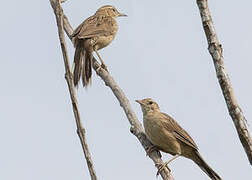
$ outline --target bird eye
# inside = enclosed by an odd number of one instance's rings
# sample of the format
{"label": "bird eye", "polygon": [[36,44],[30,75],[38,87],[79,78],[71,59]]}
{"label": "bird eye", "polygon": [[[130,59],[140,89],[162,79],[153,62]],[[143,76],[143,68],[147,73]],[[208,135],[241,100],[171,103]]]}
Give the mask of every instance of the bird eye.
{"label": "bird eye", "polygon": [[151,100],[149,103],[150,105],[154,103],[152,102]]}
{"label": "bird eye", "polygon": [[115,12],[117,11],[113,8],[112,10]]}

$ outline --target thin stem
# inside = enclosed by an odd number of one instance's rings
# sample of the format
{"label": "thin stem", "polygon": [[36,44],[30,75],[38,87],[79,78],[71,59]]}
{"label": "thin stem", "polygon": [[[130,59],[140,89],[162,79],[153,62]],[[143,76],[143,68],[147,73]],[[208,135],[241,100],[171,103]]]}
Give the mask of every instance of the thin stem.
{"label": "thin stem", "polygon": [[208,43],[208,50],[212,57],[216,72],[217,77],[224,97],[226,102],[227,107],[230,115],[236,128],[239,137],[251,165],[252,165],[252,140],[246,125],[246,120],[241,109],[238,104],[234,94],[233,90],[228,74],[224,65],[223,50],[221,45],[218,40],[216,31],[215,30],[210,12],[208,6],[207,0],[197,0],[197,4],[199,9],[203,26]]}
{"label": "thin stem", "polygon": [[92,180],[97,180],[97,177],[94,168],[94,164],[93,164],[86,140],[85,134],[85,130],[81,122],[80,114],[78,109],[78,105],[73,82],[72,74],[70,68],[68,55],[65,40],[63,26],[64,16],[63,11],[60,4],[60,0],[50,0],[52,8],[53,8],[56,18],[57,25],[61,48],[62,51],[65,68],[65,78],[67,82],[70,95],[72,103],[73,110],[76,122],[77,129],[77,133],[80,139],[84,154],[88,167],[90,175]]}

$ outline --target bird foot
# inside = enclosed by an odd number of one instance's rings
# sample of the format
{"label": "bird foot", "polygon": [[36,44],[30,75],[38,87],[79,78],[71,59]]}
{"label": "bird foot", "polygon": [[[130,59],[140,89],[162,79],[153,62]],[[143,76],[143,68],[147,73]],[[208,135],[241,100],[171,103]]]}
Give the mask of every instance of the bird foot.
{"label": "bird foot", "polygon": [[108,72],[109,72],[106,65],[103,63],[101,64],[101,68],[102,68]]}
{"label": "bird foot", "polygon": [[169,161],[165,163],[156,163],[157,168],[158,166],[158,172],[157,170],[156,176],[157,176],[161,173],[162,169],[163,171],[165,167],[166,168],[170,171],[168,172],[171,172],[170,168],[168,166]]}
{"label": "bird foot", "polygon": [[150,156],[150,155],[153,151],[157,151],[159,156],[161,157],[161,153],[160,153],[158,148],[156,146],[152,145],[152,146],[146,148],[146,156]]}
{"label": "bird foot", "polygon": [[172,161],[178,157],[180,156],[180,154],[176,154],[176,155],[171,158],[171,159],[164,163],[158,163],[155,165],[159,168],[158,169],[156,176],[158,176],[162,170],[166,167],[167,167],[169,171],[171,171],[167,165]]}
{"label": "bird foot", "polygon": [[95,70],[98,75],[98,72],[103,68],[100,66],[96,69]]}

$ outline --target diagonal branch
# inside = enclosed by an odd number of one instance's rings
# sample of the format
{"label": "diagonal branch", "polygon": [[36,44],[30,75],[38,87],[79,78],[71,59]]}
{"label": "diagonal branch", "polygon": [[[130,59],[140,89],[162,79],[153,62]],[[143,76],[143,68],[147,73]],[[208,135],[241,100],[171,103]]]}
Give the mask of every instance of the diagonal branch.
{"label": "diagonal branch", "polygon": [[90,175],[92,180],[97,180],[97,179],[90,153],[89,152],[88,146],[86,142],[85,131],[84,127],[82,125],[79,112],[78,107],[73,81],[72,75],[70,70],[68,54],[67,55],[67,50],[64,36],[63,23],[64,16],[63,15],[63,11],[59,3],[64,1],[60,0],[62,1],[56,0],[50,0],[50,2],[55,14],[57,23],[59,37],[63,56],[66,74],[65,72],[65,78],[67,82],[70,95],[72,103],[74,115],[75,117],[77,128],[77,133],[80,139],[88,167]]}
{"label": "diagonal branch", "polygon": [[224,65],[224,61],[221,44],[220,44],[214,27],[209,9],[207,0],[197,0],[197,4],[199,8],[200,13],[203,26],[208,43],[208,50],[212,57],[214,64],[216,72],[217,77],[224,96],[229,113],[233,121],[235,126],[241,142],[249,160],[249,161],[252,166],[252,140],[248,131],[246,124],[246,120],[241,109],[238,104],[235,98],[234,94],[228,74]]}
{"label": "diagonal branch", "polygon": [[[105,85],[109,87],[112,91],[116,97],[124,111],[131,125],[130,131],[136,136],[141,144],[145,150],[151,147],[152,145],[150,141],[148,140],[141,124],[137,118],[136,114],[135,113],[131,107],[130,103],[128,99],[122,90],[117,84],[109,73],[102,68],[98,68],[101,66],[95,58],[93,58],[93,68],[105,83]],[[160,152],[158,151],[153,151],[149,156],[153,161],[156,167],[158,168],[158,165],[163,163],[163,162],[160,156]],[[71,35],[73,32],[73,30],[66,16],[64,15],[63,14],[64,20],[63,18],[64,24],[64,29],[69,38],[71,39]],[[160,173],[163,180],[174,180],[168,168],[164,168]]]}

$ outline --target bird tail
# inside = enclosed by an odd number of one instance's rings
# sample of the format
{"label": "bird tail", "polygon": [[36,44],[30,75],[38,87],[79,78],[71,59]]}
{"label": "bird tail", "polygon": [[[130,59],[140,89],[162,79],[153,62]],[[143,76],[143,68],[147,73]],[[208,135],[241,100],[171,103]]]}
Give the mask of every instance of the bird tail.
{"label": "bird tail", "polygon": [[198,151],[194,152],[196,153],[193,160],[209,177],[213,180],[222,180],[220,176],[205,162],[201,156]]}
{"label": "bird tail", "polygon": [[[85,87],[90,84],[91,84],[92,68],[92,59],[93,57],[92,53],[86,51],[84,61],[84,66],[85,70],[83,70],[82,78],[83,86]],[[86,82],[85,84],[84,82],[84,78]],[[84,77],[85,75],[85,79]]]}
{"label": "bird tail", "polygon": [[91,65],[92,60],[91,58],[93,57],[92,54],[88,53],[84,48],[84,40],[80,40],[76,42],[76,48],[74,56],[74,73],[73,71],[74,77],[74,86],[78,86],[80,79],[82,76],[82,81],[83,87],[87,87],[87,85],[91,82],[92,70],[92,63]]}

